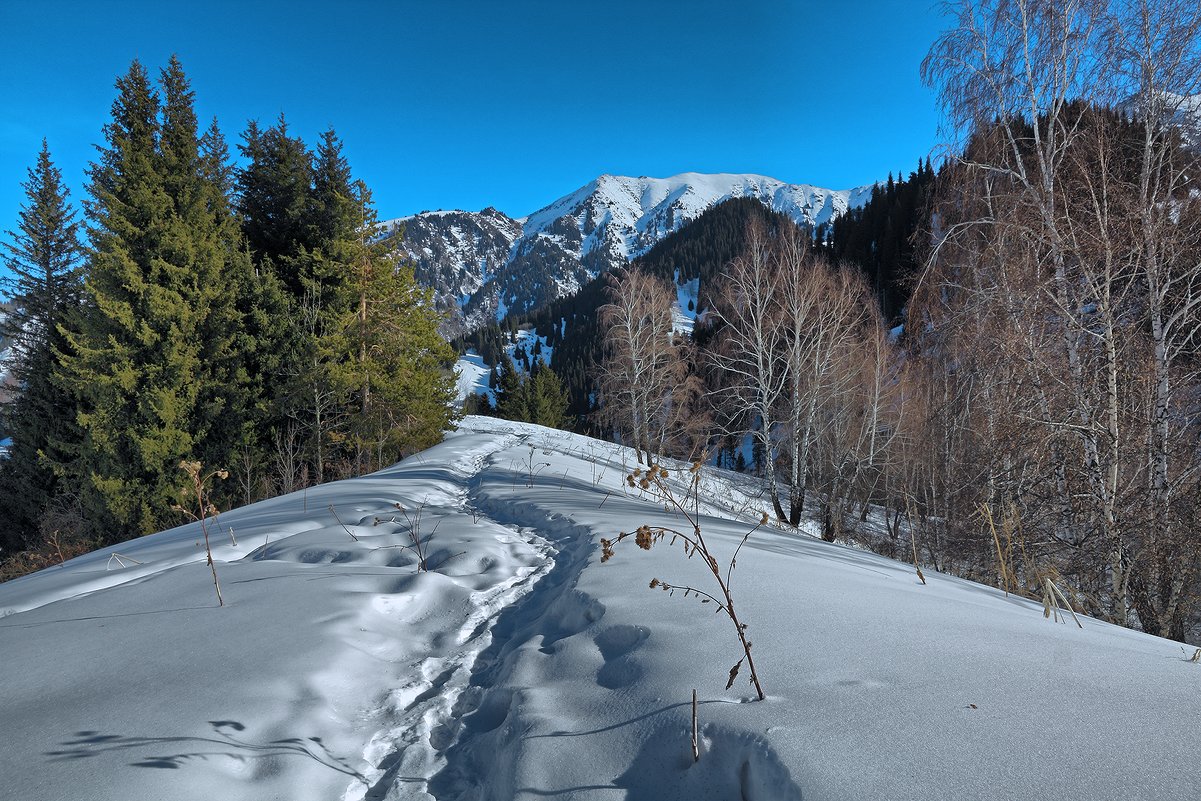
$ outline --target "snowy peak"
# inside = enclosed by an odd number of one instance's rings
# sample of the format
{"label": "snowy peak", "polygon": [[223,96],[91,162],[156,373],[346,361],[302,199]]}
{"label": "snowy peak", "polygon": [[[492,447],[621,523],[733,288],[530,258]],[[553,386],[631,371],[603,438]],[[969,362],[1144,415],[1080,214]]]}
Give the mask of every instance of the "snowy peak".
{"label": "snowy peak", "polygon": [[458,211],[427,212],[391,222],[389,226],[403,225],[402,249],[415,261],[418,279],[435,290],[440,307],[457,311],[456,328],[473,328],[513,311],[526,312],[575,291],[601,273],[620,266],[650,250],[659,241],[719,203],[732,198],[752,198],[806,226],[818,227],[867,202],[872,186],[836,191],[804,184],[791,184],[763,175],[684,173],[666,178],[633,177],[605,174],[523,218],[513,219],[492,208],[477,213]]}
{"label": "snowy peak", "polygon": [[434,291],[436,301],[440,308],[449,309],[462,308],[508,261],[513,244],[521,234],[522,225],[492,207],[479,212],[443,211],[425,212],[385,223],[385,230],[401,233],[400,247],[414,264],[417,280]]}
{"label": "snowy peak", "polygon": [[669,178],[631,177],[604,175],[529,216],[525,228],[526,236],[547,230],[566,217],[574,218],[587,236],[606,226],[623,233],[629,259],[640,255],[658,241],[713,206],[731,198],[750,197],[758,199],[771,209],[788,215],[799,223],[812,226],[825,224],[851,207],[862,205],[870,194],[870,186],[847,190],[830,190],[803,184],[791,184],[765,176],[750,174],[715,174],[683,173]]}

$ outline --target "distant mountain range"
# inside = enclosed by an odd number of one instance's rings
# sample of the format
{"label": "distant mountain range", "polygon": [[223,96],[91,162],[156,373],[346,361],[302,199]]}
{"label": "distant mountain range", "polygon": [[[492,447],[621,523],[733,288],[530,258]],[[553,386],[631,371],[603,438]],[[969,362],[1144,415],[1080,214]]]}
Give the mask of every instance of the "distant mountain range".
{"label": "distant mountain range", "polygon": [[730,198],[751,197],[805,225],[821,226],[849,210],[863,205],[870,197],[872,185],[846,190],[831,190],[757,175],[686,173],[663,179],[604,175],[526,217],[514,219],[491,207],[479,212],[455,211],[425,212],[385,223],[389,230],[401,230],[398,246],[414,261],[418,281],[434,290],[439,307],[452,311],[451,330],[471,329],[514,312],[527,312],[575,291],[601,273],[623,265],[711,207]]}

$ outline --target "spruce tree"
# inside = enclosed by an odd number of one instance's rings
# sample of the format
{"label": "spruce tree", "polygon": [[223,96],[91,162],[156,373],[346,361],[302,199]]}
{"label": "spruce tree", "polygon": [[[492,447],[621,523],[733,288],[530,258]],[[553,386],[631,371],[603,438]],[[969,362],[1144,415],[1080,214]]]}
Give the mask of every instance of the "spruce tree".
{"label": "spruce tree", "polygon": [[[435,310],[432,291],[418,286],[411,265],[396,262],[396,256],[378,236],[378,221],[369,189],[359,180],[350,185],[345,217],[350,224],[338,232],[330,247],[336,259],[346,266],[346,292],[351,305],[350,335],[345,338],[351,349],[344,374],[354,408],[350,415],[356,462],[360,471],[382,467],[399,457],[435,444],[453,420],[455,352],[437,331],[442,315]],[[331,150],[332,132],[325,137],[318,153],[318,166],[327,160],[327,154],[340,158],[340,143]]]}
{"label": "spruce tree", "polygon": [[518,421],[526,421],[530,420],[528,389],[528,383],[522,380],[522,375],[517,369],[513,359],[505,354],[501,367],[499,386],[496,393],[497,401],[496,407],[497,415],[501,418]]}
{"label": "spruce tree", "polygon": [[212,162],[201,155],[191,88],[174,56],[161,77],[162,103],[138,61],[117,82],[118,92],[99,161],[91,167],[88,210],[93,232],[84,304],[68,324],[57,380],[76,391],[80,437],[71,460],[62,466],[78,485],[85,515],[97,536],[110,541],[150,533],[178,520],[170,508],[178,501],[186,478],[179,468],[180,461],[199,457],[216,468],[229,456],[223,421],[237,410],[220,387],[230,380],[238,319],[225,278],[235,245],[220,217],[221,198],[210,177]]}
{"label": "spruce tree", "polygon": [[298,302],[304,297],[305,289],[297,259],[314,248],[313,213],[313,173],[312,156],[302,139],[290,135],[282,113],[276,124],[263,132],[254,121],[248,127],[240,150],[248,164],[237,175],[237,208],[249,248],[257,261],[275,271],[292,297]]}
{"label": "spruce tree", "polygon": [[50,466],[56,455],[50,443],[69,439],[72,405],[70,394],[50,380],[55,352],[65,345],[57,327],[67,310],[79,303],[80,226],[68,200],[69,193],[43,139],[41,151],[23,186],[27,201],[20,209],[17,231],[10,231],[4,261],[12,276],[4,283],[13,307],[4,320],[2,334],[11,349],[12,359],[6,366],[16,397],[2,409],[4,434],[13,440],[7,459],[0,463],[0,521],[0,547],[7,551],[33,544],[43,514],[58,490],[56,477]]}
{"label": "spruce tree", "polygon": [[541,425],[554,428],[565,428],[568,421],[568,398],[566,389],[556,373],[548,366],[538,362],[528,381],[529,386],[527,393],[529,408],[529,421]]}
{"label": "spruce tree", "polygon": [[229,469],[232,479],[213,489],[220,504],[248,503],[261,494],[262,466],[267,461],[270,444],[271,402],[274,389],[270,379],[290,350],[294,330],[282,290],[272,273],[255,270],[238,221],[233,211],[234,168],[222,133],[214,120],[199,142],[198,175],[221,258],[220,294],[212,298],[202,333],[204,367],[200,409],[205,434],[195,454],[203,464]]}

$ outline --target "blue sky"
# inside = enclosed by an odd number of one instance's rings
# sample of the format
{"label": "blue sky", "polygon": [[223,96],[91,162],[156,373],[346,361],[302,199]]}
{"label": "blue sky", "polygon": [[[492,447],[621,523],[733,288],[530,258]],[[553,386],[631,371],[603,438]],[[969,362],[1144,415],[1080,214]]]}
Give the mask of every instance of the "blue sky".
{"label": "blue sky", "polygon": [[935,99],[918,78],[918,64],[943,21],[923,0],[916,3],[788,0],[685,0],[342,2],[225,2],[0,0],[0,231],[14,228],[26,171],[45,136],[77,203],[114,95],[113,82],[135,56],[155,73],[176,52],[192,82],[201,119],[217,117],[232,147],[252,117],[268,124],[282,111],[307,142],[331,124],[342,135],[354,172],[371,186],[382,218],[429,209],[495,207],[515,216],[531,212],[603,173],[662,176],[685,172],[750,172],[832,188],[855,187],[913,167],[938,141]]}

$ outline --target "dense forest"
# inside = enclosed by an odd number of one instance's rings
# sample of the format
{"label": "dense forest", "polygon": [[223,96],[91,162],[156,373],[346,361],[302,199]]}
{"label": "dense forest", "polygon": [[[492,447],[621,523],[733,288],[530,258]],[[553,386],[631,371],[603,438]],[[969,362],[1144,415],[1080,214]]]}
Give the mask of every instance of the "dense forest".
{"label": "dense forest", "polygon": [[[224,508],[336,478],[366,473],[437,441],[452,418],[454,351],[437,335],[438,314],[410,270],[377,242],[371,192],[353,174],[334,130],[323,133],[314,149],[291,133],[283,117],[266,129],[252,121],[242,136],[238,168],[215,121],[201,130],[187,76],[174,57],[155,81],[136,60],[120,79],[97,159],[90,167],[82,221],[45,144],[24,185],[26,199],[6,254],[13,305],[3,332],[14,353],[10,369],[20,389],[1,410],[12,447],[0,466],[0,551],[10,572],[182,523],[200,502]],[[210,482],[200,498],[191,480],[196,470]]]}

